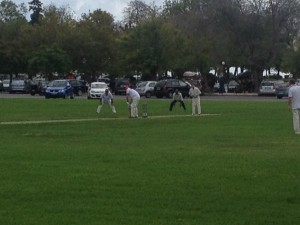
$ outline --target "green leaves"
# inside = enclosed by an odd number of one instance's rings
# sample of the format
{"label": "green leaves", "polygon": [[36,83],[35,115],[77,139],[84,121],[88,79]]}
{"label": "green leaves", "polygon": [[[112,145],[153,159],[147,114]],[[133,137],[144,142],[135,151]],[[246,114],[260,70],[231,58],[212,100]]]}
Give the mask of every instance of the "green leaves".
{"label": "green leaves", "polygon": [[12,20],[21,19],[25,19],[25,16],[23,10],[22,5],[18,6],[13,2],[9,0],[5,0],[1,2],[0,3],[0,21],[7,22]]}
{"label": "green leaves", "polygon": [[188,46],[188,37],[184,34],[173,25],[169,23],[165,23],[158,19],[155,19],[141,24],[134,29],[127,31],[128,33],[121,38],[120,45],[120,52],[124,53],[124,58],[128,66],[128,69],[132,71],[140,71],[142,74],[156,76],[156,74],[169,70],[172,70],[178,68],[182,68],[186,61]]}
{"label": "green leaves", "polygon": [[56,46],[51,47],[43,46],[36,51],[31,54],[28,62],[29,68],[32,72],[33,71],[37,73],[40,72],[44,74],[50,74],[53,72],[58,72],[62,73],[69,69],[70,71],[70,60],[68,56],[65,51]]}

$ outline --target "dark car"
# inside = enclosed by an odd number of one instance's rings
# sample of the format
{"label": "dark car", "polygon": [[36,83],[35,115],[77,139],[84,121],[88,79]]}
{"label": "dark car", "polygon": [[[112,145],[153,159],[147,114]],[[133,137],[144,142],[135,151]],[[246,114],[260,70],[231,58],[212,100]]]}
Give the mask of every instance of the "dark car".
{"label": "dark car", "polygon": [[30,94],[34,96],[36,94],[41,95],[39,96],[43,96],[47,87],[47,81],[43,79],[39,79],[41,80],[36,80],[32,81],[31,85]]}
{"label": "dark car", "polygon": [[115,88],[115,94],[118,95],[126,94],[126,87],[130,85],[130,83],[129,79],[118,79],[117,81],[116,79]]}
{"label": "dark car", "polygon": [[78,96],[82,96],[82,94],[87,92],[88,88],[88,85],[86,81],[80,80],[69,80],[69,82],[73,88],[73,93]]}
{"label": "dark car", "polygon": [[2,93],[3,89],[3,83],[1,79],[0,81],[0,90]]}
{"label": "dark car", "polygon": [[30,92],[30,88],[31,84],[29,80],[12,80],[12,81],[9,88],[9,93],[28,93]]}
{"label": "dark car", "polygon": [[288,83],[284,83],[284,84],[278,86],[276,90],[276,95],[278,99],[280,99],[284,97],[288,97],[289,85]]}
{"label": "dark car", "polygon": [[73,89],[71,85],[68,80],[55,80],[51,82],[50,82],[47,87],[44,94],[46,99],[49,98],[69,98],[73,99],[74,98]]}
{"label": "dark car", "polygon": [[157,98],[161,98],[165,96],[169,98],[172,98],[173,94],[177,88],[180,92],[181,92],[183,97],[189,96],[189,90],[191,86],[190,84],[182,80],[176,79],[164,79],[166,80],[162,80],[158,81],[154,88],[154,94]]}

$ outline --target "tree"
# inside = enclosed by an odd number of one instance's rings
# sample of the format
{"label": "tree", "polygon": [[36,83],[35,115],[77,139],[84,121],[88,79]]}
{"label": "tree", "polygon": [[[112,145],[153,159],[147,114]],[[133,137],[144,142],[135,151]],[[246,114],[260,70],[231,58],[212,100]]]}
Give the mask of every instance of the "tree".
{"label": "tree", "polygon": [[42,46],[34,52],[29,56],[28,64],[29,70],[33,71],[35,73],[40,73],[44,74],[48,77],[47,78],[51,80],[51,77],[54,72],[59,72],[57,73],[63,74],[70,71],[71,69],[71,65],[69,57],[62,49],[54,45],[52,46]]}
{"label": "tree", "polygon": [[154,5],[149,5],[144,2],[144,1],[139,0],[135,0],[128,3],[128,7],[125,8],[123,12],[124,16],[124,20],[123,21],[129,29],[130,28],[135,27],[139,25],[142,21],[144,21],[155,18],[159,15],[159,8],[153,4]]}
{"label": "tree", "polygon": [[25,20],[26,8],[25,10],[24,3],[18,6],[13,2],[9,0],[4,0],[0,2],[0,21],[5,22],[11,21],[12,20],[21,19]]}
{"label": "tree", "polygon": [[86,73],[88,73],[93,76],[104,73],[108,72],[110,61],[114,58],[115,38],[114,21],[112,15],[104,11],[99,9],[87,14],[83,14],[81,19],[78,24],[76,28],[81,34],[79,36],[81,42],[76,45],[77,49],[76,58],[74,62],[78,67]]}
{"label": "tree", "polygon": [[163,73],[168,70],[173,70],[185,68],[189,58],[187,48],[188,38],[171,24],[165,23],[161,20],[155,20],[144,22],[134,29],[129,30],[121,37],[119,44],[121,55],[118,57],[122,59],[121,66],[129,74],[136,74],[142,73],[146,79],[155,79],[158,73]]}
{"label": "tree", "polygon": [[1,29],[0,36],[0,73],[10,74],[12,77],[12,73],[17,75],[20,72],[26,72],[26,60],[23,59],[25,54],[24,49],[20,41],[21,31],[24,26],[26,26],[27,22],[22,12],[21,6],[16,5],[10,1],[2,1],[0,4],[0,31]]}
{"label": "tree", "polygon": [[270,67],[280,68],[281,60],[285,49],[289,46],[299,29],[299,19],[300,13],[298,0],[277,1],[261,0],[183,0],[175,1],[165,1],[164,15],[168,20],[176,25],[179,29],[184,31],[192,36],[194,40],[195,49],[207,58],[206,62],[217,65],[222,61],[226,62],[227,66],[243,66],[254,73],[251,78],[255,84],[256,90],[263,75],[263,70]]}
{"label": "tree", "polygon": [[299,26],[299,5],[299,1],[295,0],[279,1],[266,1],[256,0],[245,2],[248,4],[242,4],[239,0],[232,1],[237,12],[233,14],[225,13],[221,14],[222,24],[223,29],[226,28],[229,30],[228,36],[231,37],[231,46],[236,46],[235,49],[240,49],[238,54],[235,57],[241,65],[244,65],[253,72],[253,80],[255,89],[257,90],[263,75],[263,70],[270,67],[277,67],[279,70],[284,51],[292,41]]}
{"label": "tree", "polygon": [[14,73],[16,76],[20,73],[26,71],[26,63],[24,60],[24,51],[22,50],[22,46],[15,40],[12,41],[4,43],[0,41],[0,73],[9,74],[12,76]]}
{"label": "tree", "polygon": [[293,78],[298,79],[300,78],[300,63],[299,65],[300,59],[300,52],[299,50],[300,42],[298,39],[294,44],[292,48],[289,48],[285,53],[282,62],[282,68],[289,72],[290,72],[293,74]]}
{"label": "tree", "polygon": [[219,35],[214,31],[214,22],[215,18],[212,18],[215,14],[211,1],[201,0],[165,0],[164,6],[162,15],[167,21],[175,25],[176,28],[185,33],[189,41],[188,45],[189,51],[186,56],[188,59],[186,65],[186,69],[201,72],[201,74],[205,74],[209,72],[211,66],[215,65],[219,60],[216,56],[221,49],[218,48],[215,52],[215,46],[219,44],[215,40],[215,36]]}
{"label": "tree", "polygon": [[31,24],[39,24],[42,17],[43,17],[43,16],[42,12],[43,14],[42,2],[39,0],[33,0],[27,4],[29,4],[29,11],[32,11],[32,14],[30,16],[31,20],[30,21]]}
{"label": "tree", "polygon": [[52,4],[45,6],[43,10],[43,14],[42,21],[46,26],[50,24],[50,23],[54,23],[58,25],[71,25],[73,26],[75,22],[73,13],[69,7],[65,6],[57,7],[56,5]]}

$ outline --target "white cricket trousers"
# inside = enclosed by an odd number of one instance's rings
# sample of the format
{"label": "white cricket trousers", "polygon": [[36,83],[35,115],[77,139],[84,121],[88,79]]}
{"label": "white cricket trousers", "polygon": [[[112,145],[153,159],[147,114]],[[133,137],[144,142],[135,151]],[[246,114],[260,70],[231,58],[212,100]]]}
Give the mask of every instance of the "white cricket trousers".
{"label": "white cricket trousers", "polygon": [[134,98],[133,97],[132,102],[130,106],[131,112],[131,117],[134,118],[138,117],[138,105],[140,98]]}
{"label": "white cricket trousers", "polygon": [[103,103],[101,104],[103,105],[99,104],[96,111],[98,113],[100,113],[102,108],[104,105],[104,104],[108,104],[111,109],[113,113],[116,113],[116,110],[114,106],[109,102],[110,103]]}
{"label": "white cricket trousers", "polygon": [[294,109],[292,110],[293,120],[293,126],[295,133],[298,133],[299,135],[300,131],[300,109]]}
{"label": "white cricket trousers", "polygon": [[201,114],[201,108],[200,101],[200,97],[196,97],[198,98],[192,98],[192,115],[195,115],[197,112],[197,114]]}

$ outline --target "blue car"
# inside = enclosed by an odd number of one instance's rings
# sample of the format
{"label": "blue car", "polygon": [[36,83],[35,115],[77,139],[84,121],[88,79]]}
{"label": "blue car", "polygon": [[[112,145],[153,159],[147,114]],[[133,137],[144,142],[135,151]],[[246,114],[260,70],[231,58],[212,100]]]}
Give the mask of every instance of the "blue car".
{"label": "blue car", "polygon": [[51,98],[69,98],[73,99],[74,97],[73,89],[70,83],[66,80],[54,80],[48,84],[44,94],[46,99]]}

